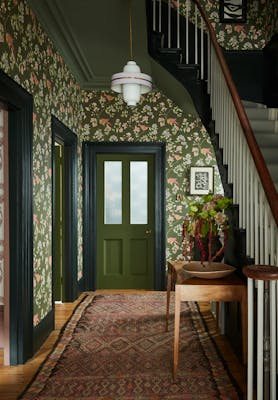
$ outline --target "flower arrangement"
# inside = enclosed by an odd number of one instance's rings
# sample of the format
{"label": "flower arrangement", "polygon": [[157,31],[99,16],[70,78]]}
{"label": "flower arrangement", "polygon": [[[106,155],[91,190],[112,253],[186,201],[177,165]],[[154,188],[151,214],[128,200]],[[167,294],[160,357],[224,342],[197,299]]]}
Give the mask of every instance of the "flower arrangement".
{"label": "flower arrangement", "polygon": [[[201,199],[197,201],[193,201],[189,202],[189,210],[184,220],[182,233],[183,243],[183,256],[191,259],[194,243],[196,243],[200,249],[201,261],[202,265],[206,259],[211,263],[224,253],[225,246],[227,241],[229,224],[227,215],[225,214],[225,210],[229,209],[232,205],[232,199],[219,194],[209,194],[201,197]],[[213,238],[223,236],[223,243],[219,249],[213,255],[213,248],[212,244]],[[204,239],[207,239],[208,245],[208,250],[205,249]]]}

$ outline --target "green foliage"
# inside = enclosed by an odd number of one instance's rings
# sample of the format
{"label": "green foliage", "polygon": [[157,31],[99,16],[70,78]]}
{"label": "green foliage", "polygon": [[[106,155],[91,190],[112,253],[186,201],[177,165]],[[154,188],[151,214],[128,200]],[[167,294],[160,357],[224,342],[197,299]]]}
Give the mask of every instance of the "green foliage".
{"label": "green foliage", "polygon": [[228,229],[228,218],[224,211],[231,207],[233,203],[232,199],[221,195],[208,194],[203,196],[199,200],[189,201],[189,211],[185,218],[184,224],[186,232],[188,232],[192,237],[196,237],[199,235],[202,237],[207,237],[210,231],[214,235]]}

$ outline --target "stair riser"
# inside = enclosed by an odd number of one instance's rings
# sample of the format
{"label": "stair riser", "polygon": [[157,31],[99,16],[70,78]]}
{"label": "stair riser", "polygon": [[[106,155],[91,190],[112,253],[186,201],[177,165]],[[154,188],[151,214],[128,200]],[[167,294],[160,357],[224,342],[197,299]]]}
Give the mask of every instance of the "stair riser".
{"label": "stair riser", "polygon": [[259,146],[263,148],[264,147],[270,147],[277,146],[278,149],[278,135],[276,134],[265,134],[259,133],[261,134],[255,134],[256,139]]}
{"label": "stair riser", "polygon": [[278,163],[276,164],[268,164],[268,168],[271,176],[273,180],[273,181],[278,183]]}
{"label": "stair riser", "polygon": [[277,162],[278,164],[278,149],[276,148],[263,148],[262,146],[261,151],[265,160],[267,164],[272,164]]}
{"label": "stair riser", "polygon": [[278,133],[278,121],[260,120],[250,120],[250,123],[252,128],[254,132],[267,133]]}
{"label": "stair riser", "polygon": [[252,120],[274,120],[278,119],[278,111],[277,109],[273,109],[253,108],[246,108],[245,110],[249,119]]}

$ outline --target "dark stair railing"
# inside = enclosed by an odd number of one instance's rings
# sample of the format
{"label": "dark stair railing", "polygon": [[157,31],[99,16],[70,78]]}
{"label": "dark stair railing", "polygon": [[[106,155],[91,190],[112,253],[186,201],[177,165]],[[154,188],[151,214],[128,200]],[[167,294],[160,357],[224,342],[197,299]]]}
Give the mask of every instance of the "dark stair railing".
{"label": "dark stair railing", "polygon": [[[149,51],[151,56],[182,82],[190,94],[202,120],[209,132],[214,128],[217,133],[223,166],[227,165],[227,181],[231,185],[234,203],[238,205],[238,226],[245,231],[246,251],[250,259],[254,260],[254,264],[278,266],[278,195],[240,99],[225,59],[216,38],[214,30],[201,6],[197,0],[175,1],[152,0],[147,2],[149,9],[149,41]],[[248,365],[249,370],[248,377],[253,374],[251,360]],[[249,386],[248,399],[252,398],[253,394]],[[253,357],[253,349],[249,349],[250,361]],[[277,344],[277,331],[273,339]],[[182,10],[183,17],[179,15]],[[253,336],[253,330],[249,335]]]}

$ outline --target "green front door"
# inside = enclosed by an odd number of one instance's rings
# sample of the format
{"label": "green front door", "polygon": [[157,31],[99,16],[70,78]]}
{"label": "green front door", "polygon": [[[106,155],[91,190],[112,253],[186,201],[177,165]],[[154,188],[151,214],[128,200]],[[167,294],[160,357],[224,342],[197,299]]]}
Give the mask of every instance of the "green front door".
{"label": "green front door", "polygon": [[97,159],[97,289],[107,288],[120,289],[154,289],[154,159],[152,155],[136,154],[98,154]]}

